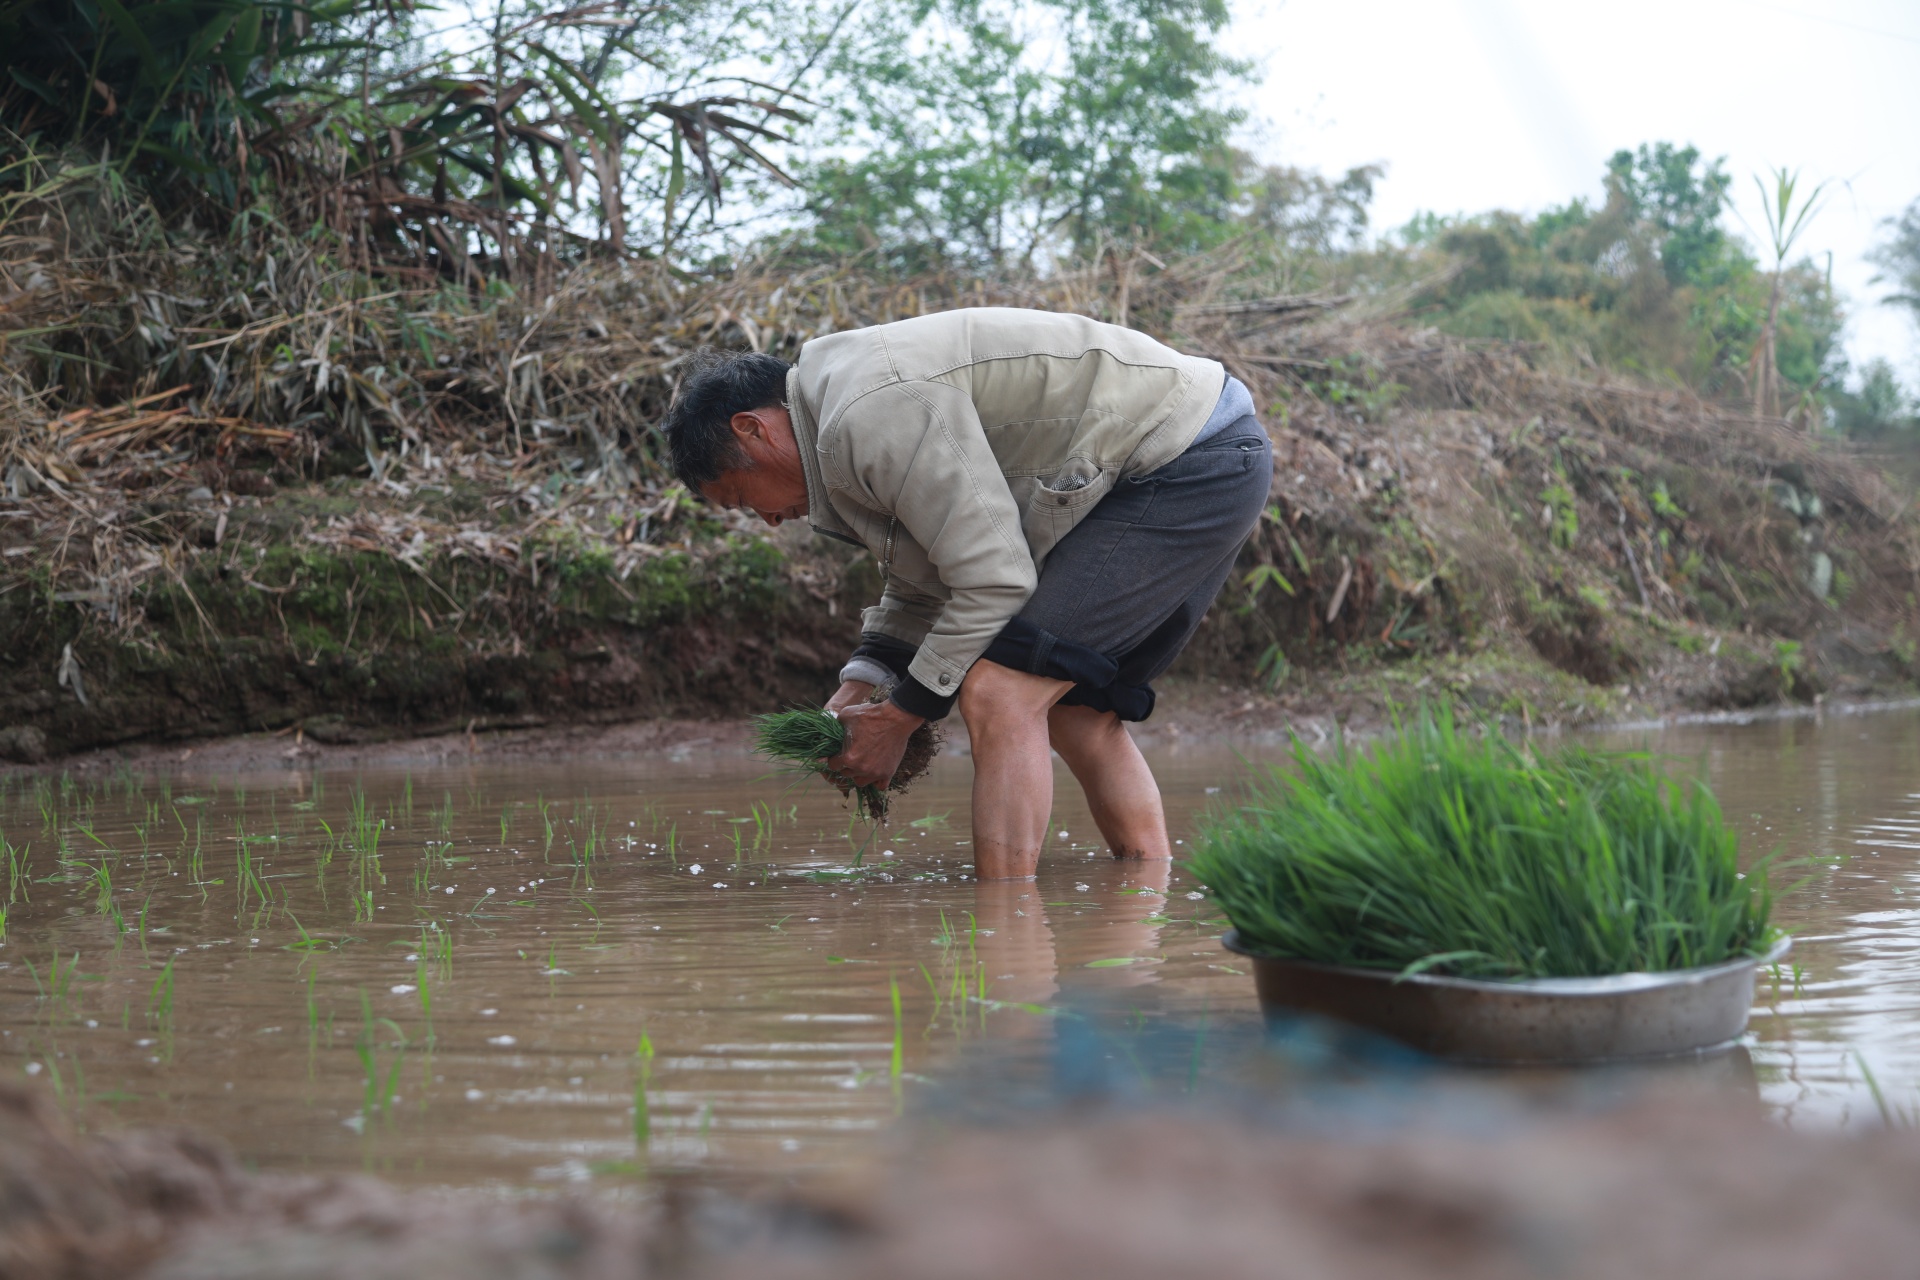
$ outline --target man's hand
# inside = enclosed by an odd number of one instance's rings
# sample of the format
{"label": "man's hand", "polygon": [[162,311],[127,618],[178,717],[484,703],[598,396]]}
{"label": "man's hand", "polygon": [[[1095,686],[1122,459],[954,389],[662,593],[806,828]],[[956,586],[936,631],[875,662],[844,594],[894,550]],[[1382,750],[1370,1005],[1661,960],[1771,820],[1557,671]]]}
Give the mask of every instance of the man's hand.
{"label": "man's hand", "polygon": [[848,706],[867,702],[875,686],[865,681],[849,680],[844,682],[826,704],[824,710],[838,712]]}
{"label": "man's hand", "polygon": [[863,701],[837,708],[838,717],[847,729],[846,747],[841,754],[828,760],[827,765],[856,785],[885,786],[899,767],[908,739],[924,720],[888,701],[871,704]]}

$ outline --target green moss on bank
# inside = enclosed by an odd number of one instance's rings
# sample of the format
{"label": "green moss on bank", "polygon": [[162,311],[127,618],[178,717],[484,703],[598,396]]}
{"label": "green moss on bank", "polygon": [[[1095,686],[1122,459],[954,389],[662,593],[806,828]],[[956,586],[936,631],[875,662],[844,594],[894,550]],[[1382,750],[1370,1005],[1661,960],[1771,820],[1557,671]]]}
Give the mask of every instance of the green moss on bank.
{"label": "green moss on bank", "polygon": [[[790,557],[765,540],[730,535],[688,548],[627,557],[578,537],[558,536],[528,545],[529,564],[440,550],[417,556],[293,541],[203,550],[177,575],[156,577],[121,601],[61,598],[26,574],[0,597],[0,636],[16,659],[0,677],[0,726],[29,725],[53,752],[142,738],[180,738],[306,725],[317,735],[348,738],[560,719],[739,713],[783,700],[818,697],[851,644],[847,611],[827,606],[798,584]],[[68,651],[79,668],[79,690],[57,678]]]}

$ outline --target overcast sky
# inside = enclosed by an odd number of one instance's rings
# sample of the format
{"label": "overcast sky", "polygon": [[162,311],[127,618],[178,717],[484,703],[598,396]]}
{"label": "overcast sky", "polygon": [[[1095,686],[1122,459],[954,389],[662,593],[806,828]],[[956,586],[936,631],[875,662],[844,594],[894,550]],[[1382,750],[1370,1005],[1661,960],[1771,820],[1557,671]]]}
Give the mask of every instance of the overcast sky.
{"label": "overcast sky", "polygon": [[1695,145],[1708,157],[1727,156],[1739,228],[1756,244],[1764,228],[1752,175],[1779,165],[1802,169],[1808,182],[1831,180],[1825,205],[1800,242],[1822,264],[1830,251],[1835,282],[1848,302],[1847,352],[1856,365],[1876,355],[1891,358],[1910,387],[1920,387],[1920,335],[1902,313],[1882,304],[1864,253],[1883,233],[1877,224],[1920,196],[1920,0],[1247,0],[1238,0],[1230,47],[1261,62],[1265,76],[1252,103],[1257,150],[1266,158],[1333,171],[1376,160],[1388,165],[1374,208],[1376,229],[1398,227],[1416,212],[1536,211],[1579,194],[1598,200],[1606,156],[1657,139]]}

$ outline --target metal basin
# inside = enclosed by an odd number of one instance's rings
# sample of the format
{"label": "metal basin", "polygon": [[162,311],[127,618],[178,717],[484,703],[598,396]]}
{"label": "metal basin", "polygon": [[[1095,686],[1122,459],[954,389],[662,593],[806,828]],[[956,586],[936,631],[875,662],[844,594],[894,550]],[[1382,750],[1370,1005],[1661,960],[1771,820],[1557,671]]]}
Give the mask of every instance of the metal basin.
{"label": "metal basin", "polygon": [[1401,978],[1389,971],[1320,964],[1258,954],[1242,944],[1235,930],[1226,933],[1222,944],[1252,961],[1259,1000],[1270,1021],[1292,1011],[1319,1014],[1374,1030],[1435,1056],[1464,1061],[1515,1064],[1568,1064],[1653,1059],[1727,1048],[1747,1027],[1758,968],[1776,963],[1790,951],[1791,938],[1782,938],[1765,956],[1669,973],[1631,973],[1604,977],[1488,981],[1426,975]]}

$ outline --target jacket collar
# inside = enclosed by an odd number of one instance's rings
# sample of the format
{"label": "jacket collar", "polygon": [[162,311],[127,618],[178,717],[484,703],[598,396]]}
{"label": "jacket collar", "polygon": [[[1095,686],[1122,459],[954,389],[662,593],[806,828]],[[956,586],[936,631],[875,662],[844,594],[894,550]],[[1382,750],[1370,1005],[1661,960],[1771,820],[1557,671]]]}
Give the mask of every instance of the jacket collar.
{"label": "jacket collar", "polygon": [[858,542],[851,529],[832,507],[822,473],[818,450],[818,429],[812,411],[800,393],[798,364],[788,372],[786,402],[801,462],[807,492],[809,525],[817,532],[846,541]]}

